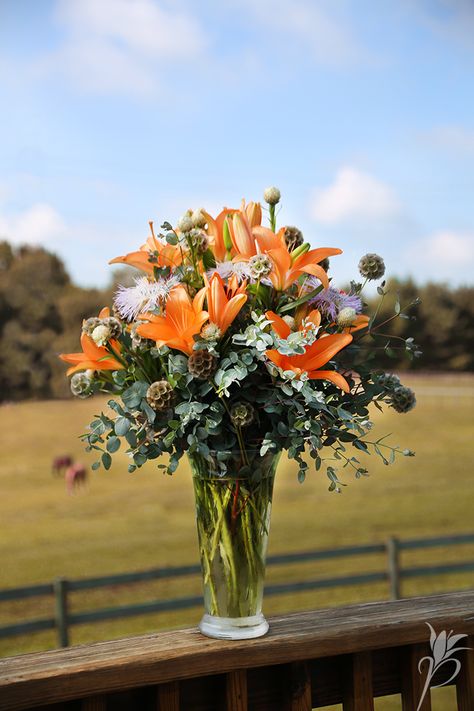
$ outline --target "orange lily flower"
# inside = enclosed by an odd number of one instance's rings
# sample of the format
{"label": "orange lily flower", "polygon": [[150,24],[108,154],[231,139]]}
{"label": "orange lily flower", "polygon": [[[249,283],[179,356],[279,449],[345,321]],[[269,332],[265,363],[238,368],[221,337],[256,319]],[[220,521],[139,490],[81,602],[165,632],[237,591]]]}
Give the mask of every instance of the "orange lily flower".
{"label": "orange lily flower", "polygon": [[[305,354],[288,356],[282,354],[276,349],[267,350],[266,355],[273,363],[283,370],[290,370],[299,375],[306,372],[310,379],[320,379],[332,381],[345,392],[349,393],[350,389],[346,379],[336,371],[319,369],[324,365],[336,354],[352,341],[352,335],[344,333],[330,335],[324,334],[312,344],[305,347]],[[284,320],[276,314],[270,311],[266,313],[266,318],[272,322],[272,326],[277,334],[282,338],[286,339],[290,334],[291,330]],[[321,319],[319,312],[314,310],[307,316],[307,325],[302,328],[307,328],[310,323],[319,326]]]}
{"label": "orange lily flower", "polygon": [[138,318],[145,319],[149,322],[136,327],[137,333],[141,336],[155,341],[158,348],[165,345],[183,352],[188,355],[192,354],[194,342],[194,336],[199,333],[203,325],[207,321],[209,316],[208,312],[203,310],[203,304],[206,293],[206,288],[200,289],[192,300],[184,286],[177,286],[171,290],[166,303],[166,310],[164,315],[157,315],[150,313],[143,314]]}
{"label": "orange lily flower", "polygon": [[[272,327],[279,337],[283,339],[287,339],[291,332],[290,326],[277,314],[271,311],[267,311],[265,315],[268,320],[272,322]],[[300,324],[298,328],[299,331],[305,331],[310,327],[318,327],[321,322],[321,315],[319,311],[315,309],[308,313],[305,319],[305,325]]]}
{"label": "orange lily flower", "polygon": [[[320,248],[314,249],[299,255],[294,260],[286,246],[280,246],[268,249],[267,253],[273,261],[273,269],[269,276],[275,289],[279,291],[283,291],[287,289],[304,273],[316,276],[327,289],[329,285],[328,278],[326,272],[318,263],[328,257],[343,253],[342,250],[334,248]],[[260,245],[261,238],[257,237]]]}
{"label": "orange lily flower", "polygon": [[[67,371],[67,376],[82,370],[93,370],[97,371],[108,370],[119,370],[124,368],[123,364],[112,356],[105,346],[98,346],[87,334],[81,333],[81,344],[83,351],[80,353],[60,354],[59,358],[68,363],[74,364]],[[117,340],[111,338],[110,345],[116,352],[120,353],[121,347]],[[99,314],[99,318],[105,318],[110,316],[110,310],[106,307],[101,310]]]}
{"label": "orange lily flower", "polygon": [[230,292],[226,292],[222,278],[218,273],[213,273],[210,282],[205,274],[204,277],[207,293],[207,304],[210,322],[216,324],[223,335],[248,299],[245,293],[246,283],[241,284],[239,288],[236,278],[231,279],[230,288]]}
{"label": "orange lily flower", "polygon": [[[109,264],[120,263],[124,263],[139,269],[149,274],[153,274],[154,267],[178,267],[182,262],[183,257],[181,249],[177,246],[166,243],[157,239],[154,233],[153,226],[153,222],[150,222],[151,235],[147,240],[145,244],[141,246],[139,250],[115,258],[109,261]],[[156,261],[151,262],[150,257],[156,258]]]}

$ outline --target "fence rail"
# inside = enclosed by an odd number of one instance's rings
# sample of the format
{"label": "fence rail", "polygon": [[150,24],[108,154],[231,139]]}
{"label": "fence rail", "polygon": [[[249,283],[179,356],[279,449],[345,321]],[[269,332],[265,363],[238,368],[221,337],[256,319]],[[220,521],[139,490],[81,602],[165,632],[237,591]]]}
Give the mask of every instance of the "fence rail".
{"label": "fence rail", "polygon": [[[53,629],[57,630],[58,646],[69,647],[69,628],[73,625],[193,608],[202,605],[202,596],[192,596],[159,600],[74,613],[68,610],[68,597],[71,592],[96,589],[109,586],[176,578],[200,573],[200,565],[189,565],[154,569],[75,580],[59,578],[52,583],[0,590],[0,602],[4,602],[48,595],[54,596],[54,617],[28,620],[0,627],[0,638]],[[402,599],[402,581],[406,579],[456,573],[474,572],[474,561],[465,561],[406,567],[402,567],[401,552],[440,547],[474,544],[474,533],[402,540],[391,536],[385,543],[357,545],[268,556],[268,567],[381,553],[386,553],[386,570],[361,573],[287,583],[275,583],[266,585],[265,590],[267,596],[387,581],[391,600]]]}

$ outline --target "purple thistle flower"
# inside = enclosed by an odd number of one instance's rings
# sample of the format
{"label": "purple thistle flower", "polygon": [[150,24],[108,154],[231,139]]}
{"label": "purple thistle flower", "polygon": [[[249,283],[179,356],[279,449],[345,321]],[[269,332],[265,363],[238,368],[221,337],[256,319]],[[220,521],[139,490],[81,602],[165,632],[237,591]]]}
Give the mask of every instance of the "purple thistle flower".
{"label": "purple thistle flower", "polygon": [[[327,289],[325,289],[313,298],[309,300],[310,304],[320,311],[321,314],[333,321],[337,319],[338,312],[345,308],[352,308],[359,314],[362,310],[362,301],[356,294],[348,294],[331,286]],[[310,281],[311,277],[305,282],[312,288],[316,288],[319,283],[314,277],[314,284]]]}

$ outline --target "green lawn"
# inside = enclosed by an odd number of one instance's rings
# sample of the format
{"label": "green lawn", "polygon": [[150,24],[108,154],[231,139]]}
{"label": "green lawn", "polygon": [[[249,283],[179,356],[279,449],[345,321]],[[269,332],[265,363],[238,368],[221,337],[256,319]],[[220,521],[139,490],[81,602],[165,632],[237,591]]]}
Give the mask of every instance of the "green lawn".
{"label": "green lawn", "polygon": [[[0,406],[0,424],[2,436],[0,517],[2,533],[0,543],[0,588],[47,582],[59,575],[74,578],[191,562],[198,559],[189,468],[184,463],[171,479],[150,465],[131,475],[126,472],[126,456],[117,456],[112,470],[92,473],[87,488],[70,497],[66,494],[63,480],[51,477],[50,463],[53,456],[69,452],[85,462],[89,461],[77,436],[103,403],[89,400],[28,403]],[[390,411],[377,426],[377,433],[393,432],[392,441],[417,451],[416,458],[400,458],[394,466],[386,467],[374,457],[367,462],[372,476],[355,482],[349,472],[343,476],[348,485],[340,496],[327,491],[328,481],[322,473],[310,472],[304,485],[297,484],[294,468],[283,460],[278,473],[270,539],[270,553],[384,540],[389,536],[425,536],[474,531],[472,471],[472,425],[474,413],[474,378],[468,376],[410,377],[404,379],[418,390],[418,408],[405,416]],[[193,579],[75,593],[72,608],[76,610],[149,599],[163,595],[200,593],[199,580]],[[201,610],[192,610],[78,627],[72,631],[72,642],[77,643],[180,626],[195,625]],[[337,590],[327,590],[267,599],[265,609],[267,614],[387,598],[386,585],[371,585]],[[382,569],[383,556],[363,559],[314,563],[296,568],[274,568],[268,578],[274,581],[339,574],[344,572]],[[27,617],[50,616],[52,600],[45,598],[16,603],[0,603],[0,625]],[[409,595],[472,587],[474,576],[467,574],[408,582],[403,590]],[[10,655],[55,646],[54,633],[41,633],[0,641],[0,655]],[[421,563],[437,559],[474,558],[474,546],[456,550],[436,550],[407,554],[404,560]]]}

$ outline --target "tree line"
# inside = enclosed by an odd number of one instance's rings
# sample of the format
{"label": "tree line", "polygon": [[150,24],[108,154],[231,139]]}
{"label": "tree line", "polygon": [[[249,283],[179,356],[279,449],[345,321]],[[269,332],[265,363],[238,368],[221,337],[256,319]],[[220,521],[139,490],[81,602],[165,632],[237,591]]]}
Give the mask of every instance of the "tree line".
{"label": "tree line", "polygon": [[[64,364],[57,359],[58,353],[79,351],[79,333],[82,319],[96,314],[102,306],[110,304],[118,277],[117,273],[107,289],[85,289],[73,284],[61,259],[43,248],[24,246],[15,249],[7,242],[0,242],[0,399],[4,401],[32,398],[54,398],[70,396]],[[377,321],[389,319],[394,311],[394,299],[389,296],[398,294],[398,300],[402,308],[419,297],[420,303],[408,311],[410,318],[397,318],[389,323],[390,333],[405,338],[412,337],[423,352],[423,356],[411,361],[404,356],[403,350],[389,349],[391,356],[382,348],[377,350],[376,363],[381,369],[392,370],[409,369],[443,371],[474,371],[474,287],[451,288],[445,284],[430,283],[418,287],[412,280],[397,281],[391,279],[384,288],[391,293],[384,299],[379,311]],[[369,313],[374,309],[378,297],[370,300]]]}

